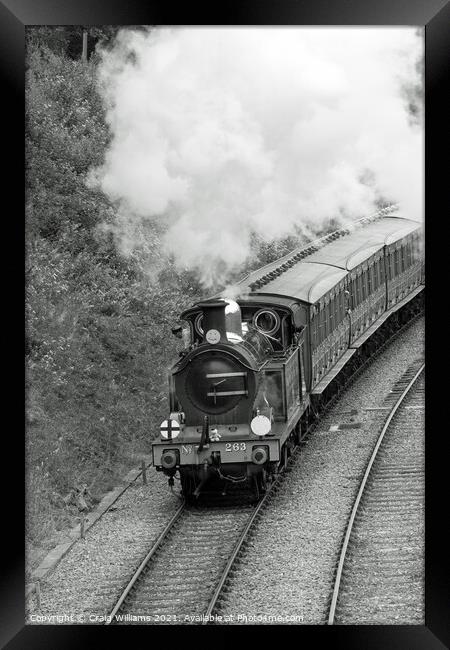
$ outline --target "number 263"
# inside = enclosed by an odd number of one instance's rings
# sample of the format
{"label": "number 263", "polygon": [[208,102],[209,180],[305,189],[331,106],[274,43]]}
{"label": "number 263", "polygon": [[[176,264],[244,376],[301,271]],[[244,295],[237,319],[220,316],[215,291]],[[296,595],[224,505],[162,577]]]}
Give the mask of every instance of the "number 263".
{"label": "number 263", "polygon": [[246,449],[246,444],[247,443],[244,442],[240,443],[226,443],[226,452],[236,451],[245,451]]}

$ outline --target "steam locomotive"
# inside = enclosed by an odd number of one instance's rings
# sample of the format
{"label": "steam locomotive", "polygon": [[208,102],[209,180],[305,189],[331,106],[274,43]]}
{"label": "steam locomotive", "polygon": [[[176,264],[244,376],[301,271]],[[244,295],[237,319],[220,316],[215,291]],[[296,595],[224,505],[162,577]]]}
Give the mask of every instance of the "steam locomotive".
{"label": "steam locomotive", "polygon": [[366,354],[366,347],[377,343],[381,333],[419,308],[424,292],[424,268],[421,244],[421,224],[402,217],[389,208],[356,223],[352,228],[339,230],[250,274],[238,283],[236,299],[222,295],[197,303],[182,313],[185,348],[171,370],[169,378],[170,412],[162,423],[159,437],[152,445],[154,467],[168,476],[170,485],[179,477],[184,495],[188,500],[213,486],[223,491],[232,483],[250,483],[259,495],[282,466],[310,420],[314,417],[357,357]]}

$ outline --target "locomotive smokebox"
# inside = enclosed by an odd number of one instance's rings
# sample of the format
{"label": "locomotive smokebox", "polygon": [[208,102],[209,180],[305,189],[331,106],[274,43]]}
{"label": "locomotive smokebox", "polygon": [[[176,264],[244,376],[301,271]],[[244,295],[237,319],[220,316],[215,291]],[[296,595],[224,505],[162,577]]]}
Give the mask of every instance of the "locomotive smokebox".
{"label": "locomotive smokebox", "polygon": [[206,342],[211,343],[227,343],[225,309],[229,303],[223,300],[211,299],[198,303],[198,306],[203,310],[203,325],[202,325]]}

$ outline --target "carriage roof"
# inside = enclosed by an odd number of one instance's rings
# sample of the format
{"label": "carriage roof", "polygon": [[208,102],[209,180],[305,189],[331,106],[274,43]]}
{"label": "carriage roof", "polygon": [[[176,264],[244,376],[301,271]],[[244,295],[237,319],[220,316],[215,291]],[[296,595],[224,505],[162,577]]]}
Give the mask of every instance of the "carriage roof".
{"label": "carriage roof", "polygon": [[277,272],[282,263],[290,260],[297,251],[291,253],[283,258],[251,273],[237,284],[245,291],[251,290],[251,285],[269,273],[275,272],[276,277],[270,278],[260,287],[252,291],[249,297],[256,300],[258,295],[286,296],[312,305],[316,302],[347,275],[350,270],[362,263],[387,244],[394,243],[422,227],[420,223],[397,216],[388,216],[356,229],[351,233],[326,245],[290,267]]}

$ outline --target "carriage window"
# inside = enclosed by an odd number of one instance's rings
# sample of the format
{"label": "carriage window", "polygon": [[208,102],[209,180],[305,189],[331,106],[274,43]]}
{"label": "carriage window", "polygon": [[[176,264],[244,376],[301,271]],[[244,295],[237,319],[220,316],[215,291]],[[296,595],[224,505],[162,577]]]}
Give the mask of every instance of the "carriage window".
{"label": "carriage window", "polygon": [[322,342],[325,338],[325,306],[324,304],[321,308],[320,315],[320,341]]}
{"label": "carriage window", "polygon": [[413,264],[417,262],[419,250],[419,235],[415,233],[412,242],[412,252],[411,250],[412,258],[412,262]]}
{"label": "carriage window", "polygon": [[310,321],[311,325],[310,324],[311,330],[311,340],[314,347],[316,347],[317,343],[317,317],[314,313],[314,307],[311,307],[311,319]]}
{"label": "carriage window", "polygon": [[400,252],[397,248],[394,253],[394,271],[396,277],[399,273],[399,264]]}
{"label": "carriage window", "polygon": [[407,246],[407,266],[410,267],[412,263],[412,242],[413,241],[409,240]]}
{"label": "carriage window", "polygon": [[311,307],[312,319],[312,326],[313,340],[314,348],[318,346],[320,342],[320,308],[318,304]]}

